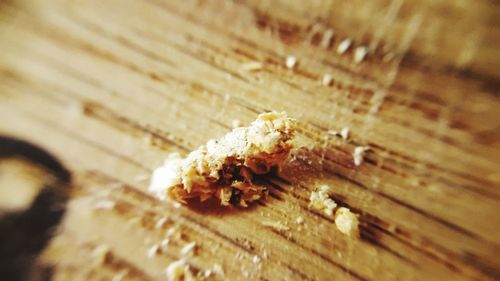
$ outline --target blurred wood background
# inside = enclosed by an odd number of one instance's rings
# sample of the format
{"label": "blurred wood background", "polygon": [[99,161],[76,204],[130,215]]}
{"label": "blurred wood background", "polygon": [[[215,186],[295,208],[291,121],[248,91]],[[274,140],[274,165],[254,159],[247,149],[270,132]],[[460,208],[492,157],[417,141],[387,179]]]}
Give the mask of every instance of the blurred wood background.
{"label": "blurred wood background", "polygon": [[[44,255],[44,263],[54,266],[54,280],[165,280],[165,266],[180,258],[180,248],[194,240],[199,246],[197,254],[187,260],[192,269],[202,271],[219,264],[223,271],[209,278],[224,280],[500,280],[500,103],[499,88],[500,64],[500,9],[496,1],[484,0],[268,1],[164,1],[160,0],[20,1],[0,1],[0,133],[25,138],[50,150],[75,173],[75,191],[62,229]],[[187,153],[203,143],[228,132],[234,119],[248,125],[261,112],[269,110],[285,111],[300,122],[300,137],[305,145],[279,175],[268,178],[272,191],[268,200],[244,210],[209,209],[198,206],[177,208],[146,193],[150,173],[169,152]],[[332,198],[361,216],[361,238],[343,236],[335,227],[332,219],[308,207],[309,193],[323,183],[332,186]],[[353,166],[351,154],[358,144],[372,147],[361,167]],[[156,257],[147,258],[147,250],[169,236],[170,242]],[[369,52],[361,63],[354,63],[353,52],[359,46],[366,46]],[[352,131],[348,142],[326,132],[347,127]],[[337,54],[338,44],[348,37],[353,43],[344,54]],[[293,54],[299,62],[293,70],[285,67],[285,58]],[[263,62],[261,70],[251,71],[242,67],[248,62]],[[320,43],[327,29],[336,32],[328,45]],[[327,72],[334,78],[329,86],[320,82]],[[295,223],[298,216],[304,217],[304,224]]]}

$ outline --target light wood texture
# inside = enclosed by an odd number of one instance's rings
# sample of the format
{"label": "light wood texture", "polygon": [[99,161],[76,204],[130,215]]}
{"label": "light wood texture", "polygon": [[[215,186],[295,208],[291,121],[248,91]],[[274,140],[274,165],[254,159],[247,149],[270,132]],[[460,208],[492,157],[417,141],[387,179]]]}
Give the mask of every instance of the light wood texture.
{"label": "light wood texture", "polygon": [[[220,263],[225,273],[212,278],[230,280],[487,280],[500,278],[500,129],[498,79],[500,72],[499,40],[500,10],[496,2],[487,0],[441,1],[424,0],[390,1],[164,1],[158,0],[62,1],[13,1],[0,1],[0,132],[28,139],[52,151],[75,173],[75,190],[62,231],[44,255],[45,263],[54,264],[55,280],[134,280],[165,280],[165,266],[180,257],[179,248],[193,240],[199,244],[198,254],[187,261],[194,269],[204,270]],[[172,204],[159,201],[147,193],[148,177],[170,151],[185,153],[230,130],[233,119],[248,124],[261,112],[269,110],[285,111],[300,122],[300,138],[305,145],[279,175],[268,178],[272,191],[268,200],[244,210],[209,209],[198,206],[175,208]],[[332,219],[308,207],[309,194],[323,183],[332,186],[332,197],[361,216],[361,238],[343,236],[335,227]],[[147,249],[165,239],[169,228],[178,228],[168,247],[154,259],[147,258]],[[351,154],[358,144],[372,147],[361,167],[354,167]],[[353,50],[360,46],[370,47],[365,60],[358,64],[353,62]],[[321,35],[331,27],[336,32],[329,48],[321,47]],[[351,141],[345,141],[326,132],[350,127]],[[335,49],[344,38],[351,38],[353,43],[345,54],[339,55]],[[102,263],[93,253],[95,247],[104,245],[111,250]],[[288,55],[295,55],[299,60],[296,69],[287,69],[283,63]],[[263,70],[247,71],[241,65],[255,61],[263,62]],[[333,75],[332,85],[325,86],[320,83],[325,72]],[[169,222],[157,229],[155,224],[160,217],[167,217]],[[277,221],[290,228],[278,230],[268,225]],[[112,209],[96,208],[108,201],[115,202]],[[295,224],[298,216],[305,218],[302,225]],[[253,263],[254,256],[260,256],[261,262]]]}

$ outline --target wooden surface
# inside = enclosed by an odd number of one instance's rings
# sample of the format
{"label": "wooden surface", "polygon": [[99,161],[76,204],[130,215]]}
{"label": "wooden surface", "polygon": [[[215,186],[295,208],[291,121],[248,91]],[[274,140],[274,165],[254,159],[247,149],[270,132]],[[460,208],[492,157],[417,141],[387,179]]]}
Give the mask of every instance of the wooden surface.
{"label": "wooden surface", "polygon": [[[224,273],[212,278],[227,280],[500,280],[500,125],[499,70],[500,10],[493,0],[440,1],[426,0],[386,1],[167,1],[155,0],[65,1],[9,1],[0,1],[0,133],[22,137],[49,149],[75,173],[75,190],[63,228],[44,255],[44,262],[53,265],[55,280],[165,280],[165,266],[180,257],[179,249],[193,240],[200,245],[196,256],[187,259],[193,269],[202,271],[220,263]],[[305,145],[285,167],[281,175],[268,178],[272,191],[267,201],[244,210],[220,210],[193,206],[177,208],[146,193],[150,173],[169,152],[186,153],[212,138],[228,133],[234,119],[246,124],[266,110],[283,110],[300,121],[300,138]],[[334,226],[332,219],[308,207],[309,194],[323,183],[332,186],[332,198],[360,215],[362,237],[358,239],[342,235]],[[165,238],[169,229],[176,229],[169,246],[159,255],[148,259],[147,250]],[[353,166],[351,153],[357,145],[368,145],[373,149],[360,167]],[[369,54],[361,64],[353,63],[353,47],[369,46]],[[330,27],[336,31],[329,49],[320,45],[322,33]],[[352,129],[350,142],[326,133],[346,127]],[[343,56],[335,52],[340,40],[351,37],[353,45]],[[243,63],[263,61],[263,70],[253,72],[241,68]],[[284,64],[287,55],[295,55],[299,60],[296,69],[287,69]],[[332,73],[333,83],[327,87],[320,83],[324,73]],[[156,220],[166,216],[168,222],[157,229]],[[110,249],[101,260],[96,249]],[[298,216],[305,218],[302,225],[295,224]],[[254,264],[254,255],[262,260]]]}

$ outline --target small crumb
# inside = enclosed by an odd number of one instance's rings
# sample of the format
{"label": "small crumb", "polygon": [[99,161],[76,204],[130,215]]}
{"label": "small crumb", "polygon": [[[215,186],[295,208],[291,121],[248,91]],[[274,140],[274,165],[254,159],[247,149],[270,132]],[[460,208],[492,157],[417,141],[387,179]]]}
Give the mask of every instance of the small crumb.
{"label": "small crumb", "polygon": [[353,154],[352,154],[354,162],[354,163],[356,166],[360,166],[363,161],[365,152],[371,149],[368,147],[366,147],[360,146],[355,148]]}
{"label": "small crumb", "polygon": [[211,269],[206,269],[203,274],[204,277],[207,278],[208,278],[213,275],[213,273]]}
{"label": "small crumb", "polygon": [[338,230],[344,234],[352,236],[357,235],[359,231],[358,228],[359,222],[357,217],[356,214],[352,213],[349,209],[344,207],[340,207],[335,214],[335,224]]}
{"label": "small crumb", "polygon": [[275,229],[279,231],[288,231],[290,228],[281,222],[275,221],[264,221],[263,224],[265,226],[267,226]]}
{"label": "small crumb", "polygon": [[153,258],[161,252],[159,245],[154,245],[148,250],[147,255],[147,257],[151,259],[152,258]]}
{"label": "small crumb", "polygon": [[182,204],[176,201],[172,202],[173,207],[177,209],[181,207],[182,205]]}
{"label": "small crumb", "polygon": [[297,62],[297,60],[295,56],[288,56],[286,59],[286,67],[290,69],[292,69],[296,66]]}
{"label": "small crumb", "polygon": [[340,132],[340,136],[341,136],[343,140],[347,140],[349,136],[350,130],[348,127],[344,127]]}
{"label": "small crumb", "polygon": [[341,55],[342,54],[343,54],[347,51],[350,46],[352,42],[349,38],[347,38],[340,42],[337,48],[337,53]]}
{"label": "small crumb", "polygon": [[123,270],[119,272],[120,273],[115,274],[111,280],[112,281],[122,281],[128,274],[128,270]]}
{"label": "small crumb", "polygon": [[331,41],[333,37],[334,33],[335,32],[331,29],[327,29],[323,34],[322,39],[320,44],[322,48],[326,49],[330,47]]}
{"label": "small crumb", "polygon": [[180,259],[180,260],[174,262],[168,265],[165,272],[166,272],[166,276],[168,281],[180,281],[184,279],[186,269],[189,270],[184,259]]}
{"label": "small crumb", "polygon": [[357,47],[354,52],[354,61],[355,63],[359,63],[363,61],[368,52],[367,48],[363,46],[359,46],[361,47]]}
{"label": "small crumb", "polygon": [[241,122],[239,120],[235,119],[233,119],[231,125],[232,123],[232,128],[236,128],[241,127]]}
{"label": "small crumb", "polygon": [[259,256],[255,255],[252,259],[252,262],[255,264],[257,264],[261,262],[261,258]]}
{"label": "small crumb", "polygon": [[94,205],[94,209],[109,210],[114,208],[116,204],[114,201],[110,200],[101,200]]}
{"label": "small crumb", "polygon": [[189,243],[182,248],[180,252],[182,254],[180,255],[187,256],[192,254],[194,255],[195,253],[195,249],[197,245],[196,242],[192,242],[190,243]]}
{"label": "small crumb", "polygon": [[310,206],[318,210],[323,210],[326,215],[328,216],[332,216],[334,210],[337,206],[337,204],[329,197],[328,193],[330,189],[327,185],[322,185],[319,190],[311,193],[310,198]]}
{"label": "small crumb", "polygon": [[155,224],[155,229],[159,229],[163,228],[166,224],[168,220],[166,217],[162,217],[158,219]]}
{"label": "small crumb", "polygon": [[322,83],[324,86],[328,86],[332,84],[333,78],[331,74],[324,74],[322,79]]}
{"label": "small crumb", "polygon": [[109,259],[111,254],[111,252],[110,248],[106,245],[99,245],[92,251],[91,255],[93,258],[93,263],[96,265],[102,265],[106,263]]}
{"label": "small crumb", "polygon": [[213,265],[213,272],[221,276],[224,276],[225,275],[224,271],[222,267],[219,263],[217,263]]}
{"label": "small crumb", "polygon": [[242,69],[249,71],[257,71],[262,69],[263,68],[263,64],[260,62],[250,62],[242,65]]}
{"label": "small crumb", "polygon": [[297,224],[301,224],[304,223],[304,218],[302,216],[298,216],[300,217],[297,217],[296,222]]}
{"label": "small crumb", "polygon": [[169,247],[168,246],[170,242],[170,240],[168,239],[164,239],[160,242],[160,246],[163,248]]}

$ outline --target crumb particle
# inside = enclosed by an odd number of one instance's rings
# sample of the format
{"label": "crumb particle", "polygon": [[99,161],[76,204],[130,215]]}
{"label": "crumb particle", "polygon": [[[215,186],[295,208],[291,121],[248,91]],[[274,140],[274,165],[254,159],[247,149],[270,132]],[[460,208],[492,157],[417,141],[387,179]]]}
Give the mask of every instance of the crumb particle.
{"label": "crumb particle", "polygon": [[328,216],[332,216],[334,210],[337,206],[337,204],[330,198],[328,194],[330,190],[330,189],[327,185],[322,185],[318,191],[315,191],[311,193],[310,198],[310,206],[314,208],[314,209],[321,210]]}
{"label": "crumb particle", "polygon": [[361,47],[357,47],[354,51],[354,61],[355,63],[359,63],[363,61],[368,52],[367,48],[363,46],[359,46]]}
{"label": "crumb particle", "polygon": [[242,65],[242,69],[249,71],[257,71],[262,69],[263,68],[263,64],[260,62],[250,62]]}
{"label": "crumb particle", "polygon": [[347,38],[340,42],[337,48],[337,53],[341,55],[345,53],[351,45],[352,42],[351,39]]}
{"label": "crumb particle", "polygon": [[296,218],[296,223],[299,224],[303,224],[304,222],[304,218],[301,216],[300,216]]}
{"label": "crumb particle", "polygon": [[255,264],[257,264],[261,262],[261,258],[257,255],[256,255],[252,258],[252,262]]}
{"label": "crumb particle", "polygon": [[332,38],[333,38],[334,34],[334,30],[332,29],[327,29],[323,34],[322,39],[320,44],[322,48],[326,49],[330,47]]}
{"label": "crumb particle", "polygon": [[343,207],[341,207],[336,211],[335,216],[335,224],[338,230],[343,233],[343,234],[352,236],[357,235],[359,222],[357,216],[353,213],[347,208]]}
{"label": "crumb particle", "polygon": [[344,127],[340,132],[340,136],[341,136],[343,140],[347,140],[349,137],[350,129],[348,127]]}
{"label": "crumb particle", "polygon": [[363,146],[359,146],[355,148],[353,154],[352,153],[354,163],[356,166],[360,166],[363,161],[365,152],[371,149],[368,147]]}
{"label": "crumb particle", "polygon": [[297,62],[297,58],[294,56],[287,56],[285,63],[286,67],[290,69],[292,69],[296,66]]}
{"label": "crumb particle", "polygon": [[331,74],[324,74],[322,79],[322,83],[324,86],[328,86],[332,84],[333,78]]}

